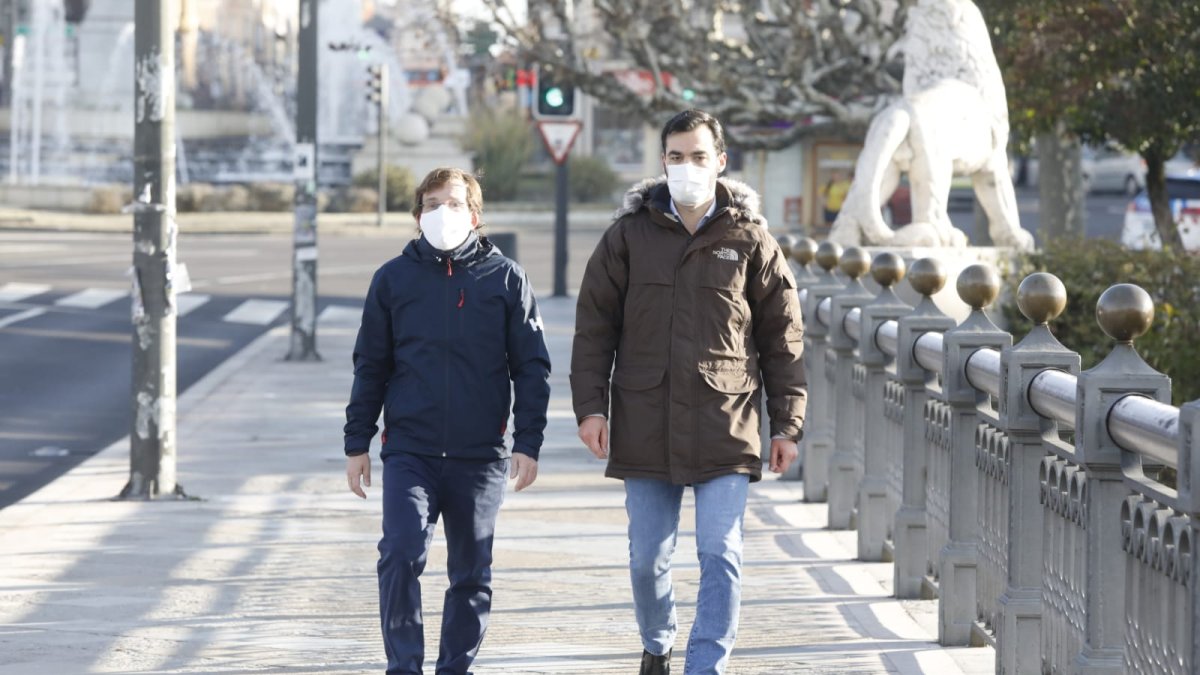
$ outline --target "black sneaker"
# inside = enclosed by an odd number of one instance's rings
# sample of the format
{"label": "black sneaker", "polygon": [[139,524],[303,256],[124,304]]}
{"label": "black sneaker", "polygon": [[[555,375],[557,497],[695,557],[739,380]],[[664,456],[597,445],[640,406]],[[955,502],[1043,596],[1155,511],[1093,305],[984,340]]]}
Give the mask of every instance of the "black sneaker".
{"label": "black sneaker", "polygon": [[639,675],[670,675],[670,661],[672,649],[665,655],[654,655],[645,650],[642,657]]}

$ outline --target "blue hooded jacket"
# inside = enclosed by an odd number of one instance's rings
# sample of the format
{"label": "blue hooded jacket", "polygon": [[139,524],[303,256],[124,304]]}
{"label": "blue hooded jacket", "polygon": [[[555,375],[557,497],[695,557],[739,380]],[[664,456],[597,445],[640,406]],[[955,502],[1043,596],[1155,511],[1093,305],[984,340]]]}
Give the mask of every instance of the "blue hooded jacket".
{"label": "blue hooded jacket", "polygon": [[472,233],[464,244],[450,253],[434,249],[423,237],[409,243],[400,256],[384,264],[374,275],[365,301],[362,321],[353,355],[355,374],[345,426],[345,450],[348,455],[366,451],[377,430],[380,410],[384,410],[383,456],[398,452],[463,459],[493,460],[510,456],[503,440],[511,407],[510,384],[515,392],[513,450],[537,459],[543,439],[549,395],[550,364],[542,323],[527,275],[517,263],[503,256],[496,246]]}

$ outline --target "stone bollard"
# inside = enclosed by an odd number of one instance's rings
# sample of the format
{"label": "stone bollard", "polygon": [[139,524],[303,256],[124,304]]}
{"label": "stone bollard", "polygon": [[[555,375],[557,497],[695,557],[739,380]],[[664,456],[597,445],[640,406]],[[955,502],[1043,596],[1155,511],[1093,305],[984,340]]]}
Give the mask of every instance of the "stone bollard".
{"label": "stone bollard", "polygon": [[[1120,399],[1132,394],[1166,402],[1170,401],[1170,379],[1146,364],[1133,346],[1133,341],[1152,326],[1154,307],[1151,298],[1143,289],[1130,284],[1118,284],[1105,291],[1097,302],[1096,315],[1101,327],[1117,344],[1101,363],[1079,375],[1075,430],[1075,457],[1083,476],[1082,530],[1086,533],[1083,555],[1084,579],[1076,579],[1083,591],[1085,624],[1082,649],[1074,660],[1076,669],[1091,673],[1124,673],[1125,621],[1125,568],[1121,516],[1122,505],[1129,491],[1124,483],[1122,469],[1123,451],[1108,433],[1108,420],[1111,409]],[[1136,454],[1124,452],[1126,462],[1138,462]]]}
{"label": "stone bollard", "polygon": [[828,328],[818,319],[817,309],[823,300],[842,290],[844,284],[832,273],[841,260],[842,248],[833,242],[821,242],[814,257],[822,270],[816,283],[809,287],[803,310],[805,321],[805,341],[804,362],[808,383],[808,409],[804,433],[800,449],[804,457],[804,500],[810,502],[823,502],[827,499],[828,469],[834,446],[832,422],[833,401],[832,372],[827,372],[826,363]]}
{"label": "stone bollard", "polygon": [[1003,349],[1001,356],[1001,392],[999,404],[1000,426],[1009,437],[1007,559],[1007,586],[998,601],[1000,618],[996,625],[997,673],[1041,673],[1040,653],[1029,646],[1040,643],[1042,607],[1042,534],[1045,526],[1040,496],[1039,470],[1046,454],[1042,434],[1058,434],[1057,422],[1041,417],[1031,406],[1029,392],[1033,379],[1048,368],[1078,375],[1080,356],[1066,348],[1054,337],[1047,324],[1063,312],[1067,298],[1066,289],[1059,279],[1047,273],[1035,273],[1024,279],[1017,290],[1018,308],[1035,326],[1018,344]]}
{"label": "stone bollard", "polygon": [[[1178,482],[1180,503],[1190,522],[1187,528],[1180,528],[1174,553],[1177,563],[1173,571],[1187,589],[1186,605],[1180,618],[1179,635],[1192,637],[1186,664],[1193,670],[1200,666],[1200,640],[1195,639],[1195,630],[1200,624],[1200,556],[1197,552],[1197,537],[1200,533],[1200,399],[1186,404],[1180,408],[1180,444]],[[1182,546],[1185,537],[1188,545]]]}
{"label": "stone bollard", "polygon": [[948,501],[946,510],[948,541],[939,553],[939,642],[945,646],[969,644],[977,610],[978,532],[977,528],[978,486],[975,452],[975,437],[977,426],[977,408],[987,400],[987,394],[978,391],[967,380],[966,363],[975,350],[986,347],[998,350],[1011,344],[1011,335],[997,328],[982,311],[1000,292],[1000,280],[994,269],[976,263],[964,269],[957,281],[958,295],[972,310],[964,323],[944,333],[943,386],[945,402],[950,407]]}
{"label": "stone bollard", "polygon": [[[810,265],[815,259],[817,248],[816,242],[810,238],[791,235],[782,235],[780,239],[787,238],[788,250],[794,263],[792,267],[799,292],[804,293],[819,282],[819,278],[813,271]],[[805,460],[804,441],[802,436],[798,459],[791,466],[781,477],[784,480],[800,480],[803,476]],[[811,398],[812,372],[807,370],[806,374],[810,381],[810,412],[808,420],[812,420],[813,403]],[[812,428],[808,421],[804,433],[806,437]],[[769,423],[767,424],[767,434],[769,439]],[[769,448],[769,440],[763,446]],[[808,330],[807,316],[805,329]],[[764,408],[764,421],[766,417]]]}
{"label": "stone bollard", "polygon": [[828,525],[830,529],[850,529],[862,468],[863,415],[862,402],[865,384],[862,379],[863,372],[855,357],[859,341],[847,332],[846,317],[852,310],[859,309],[874,298],[859,280],[869,269],[870,261],[865,250],[859,247],[850,247],[843,256],[839,267],[849,280],[841,291],[832,296],[829,331],[829,345],[833,354],[832,365],[827,359],[826,368],[833,368],[834,422],[834,451],[829,467],[828,504]]}
{"label": "stone bollard", "polygon": [[889,457],[887,452],[890,442],[885,409],[889,366],[895,358],[882,350],[876,340],[877,331],[885,322],[898,319],[913,309],[897,297],[892,288],[906,276],[903,259],[895,253],[884,252],[875,256],[871,268],[872,277],[881,288],[880,293],[869,303],[862,307],[862,327],[859,349],[861,363],[866,368],[864,421],[863,468],[857,500],[858,505],[857,544],[858,559],[866,561],[884,561],[885,544],[893,522],[894,513],[889,509],[888,488]]}
{"label": "stone bollard", "polygon": [[944,266],[935,258],[923,258],[911,263],[908,274],[909,283],[922,298],[913,311],[899,319],[897,369],[897,377],[903,384],[903,457],[901,506],[895,517],[893,529],[895,550],[894,587],[897,598],[922,598],[922,587],[927,574],[937,562],[931,558],[926,533],[926,505],[927,445],[925,423],[925,410],[929,387],[935,384],[937,375],[916,363],[914,354],[917,339],[926,332],[943,332],[955,326],[955,321],[943,313],[931,298],[945,286],[946,274]]}

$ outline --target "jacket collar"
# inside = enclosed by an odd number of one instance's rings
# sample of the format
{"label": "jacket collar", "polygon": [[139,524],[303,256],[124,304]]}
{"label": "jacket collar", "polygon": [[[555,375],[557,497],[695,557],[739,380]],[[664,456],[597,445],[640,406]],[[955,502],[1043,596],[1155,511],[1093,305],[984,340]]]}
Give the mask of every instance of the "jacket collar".
{"label": "jacket collar", "polygon": [[[719,216],[723,209],[729,209],[736,220],[750,222],[766,227],[767,223],[766,219],[761,213],[761,201],[758,193],[741,181],[725,177],[719,177],[717,181],[715,218]],[[644,180],[632,186],[625,194],[622,206],[614,214],[614,220],[645,209],[652,209],[663,214],[671,214],[670,196],[665,175]]]}
{"label": "jacket collar", "polygon": [[448,261],[455,263],[468,265],[473,264],[491,255],[496,250],[494,245],[489,242],[486,237],[481,237],[473,230],[465,242],[455,249],[447,252],[435,248],[422,236],[411,241],[404,250],[404,255],[411,257],[421,262],[444,265]]}

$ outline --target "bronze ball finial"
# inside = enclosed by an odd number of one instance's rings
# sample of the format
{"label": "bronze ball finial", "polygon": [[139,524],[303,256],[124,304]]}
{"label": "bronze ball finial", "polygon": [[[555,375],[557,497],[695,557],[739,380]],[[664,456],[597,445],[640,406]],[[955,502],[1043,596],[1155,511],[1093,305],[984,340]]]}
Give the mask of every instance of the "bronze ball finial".
{"label": "bronze ball finial", "polygon": [[1045,324],[1061,315],[1066,306],[1067,296],[1064,284],[1054,275],[1042,271],[1027,276],[1018,287],[1017,302],[1020,311],[1035,324]]}
{"label": "bronze ball finial", "polygon": [[830,272],[838,266],[843,253],[842,247],[838,244],[830,241],[822,241],[817,249],[816,256],[816,260],[819,266],[827,272]]}
{"label": "bronze ball finial", "polygon": [[997,297],[1000,287],[1000,278],[996,271],[988,265],[977,263],[965,268],[959,275],[956,286],[960,298],[974,310],[980,310],[988,305]]}
{"label": "bronze ball finial", "polygon": [[787,234],[782,234],[775,237],[784,257],[787,258],[791,257],[792,248],[796,239],[793,235]]}
{"label": "bronze ball finial", "polygon": [[891,252],[883,252],[876,255],[871,265],[871,274],[876,283],[885,288],[889,288],[900,282],[905,276],[906,271],[903,259],[898,254]]}
{"label": "bronze ball finial", "polygon": [[908,272],[908,277],[911,285],[916,292],[925,297],[932,296],[944,288],[947,278],[947,274],[941,262],[935,258],[923,258],[912,262]]}
{"label": "bronze ball finial", "polygon": [[845,250],[840,263],[840,268],[843,273],[853,280],[857,280],[870,270],[870,259],[865,249],[855,246]]}
{"label": "bronze ball finial", "polygon": [[1154,304],[1149,294],[1139,286],[1125,283],[1112,286],[1101,295],[1097,304],[1096,313],[1097,321],[1106,334],[1119,342],[1130,342],[1148,331],[1152,324],[1154,315]]}
{"label": "bronze ball finial", "polygon": [[818,248],[816,242],[812,239],[808,237],[801,237],[792,247],[792,257],[799,263],[806,266],[812,262],[816,257]]}

